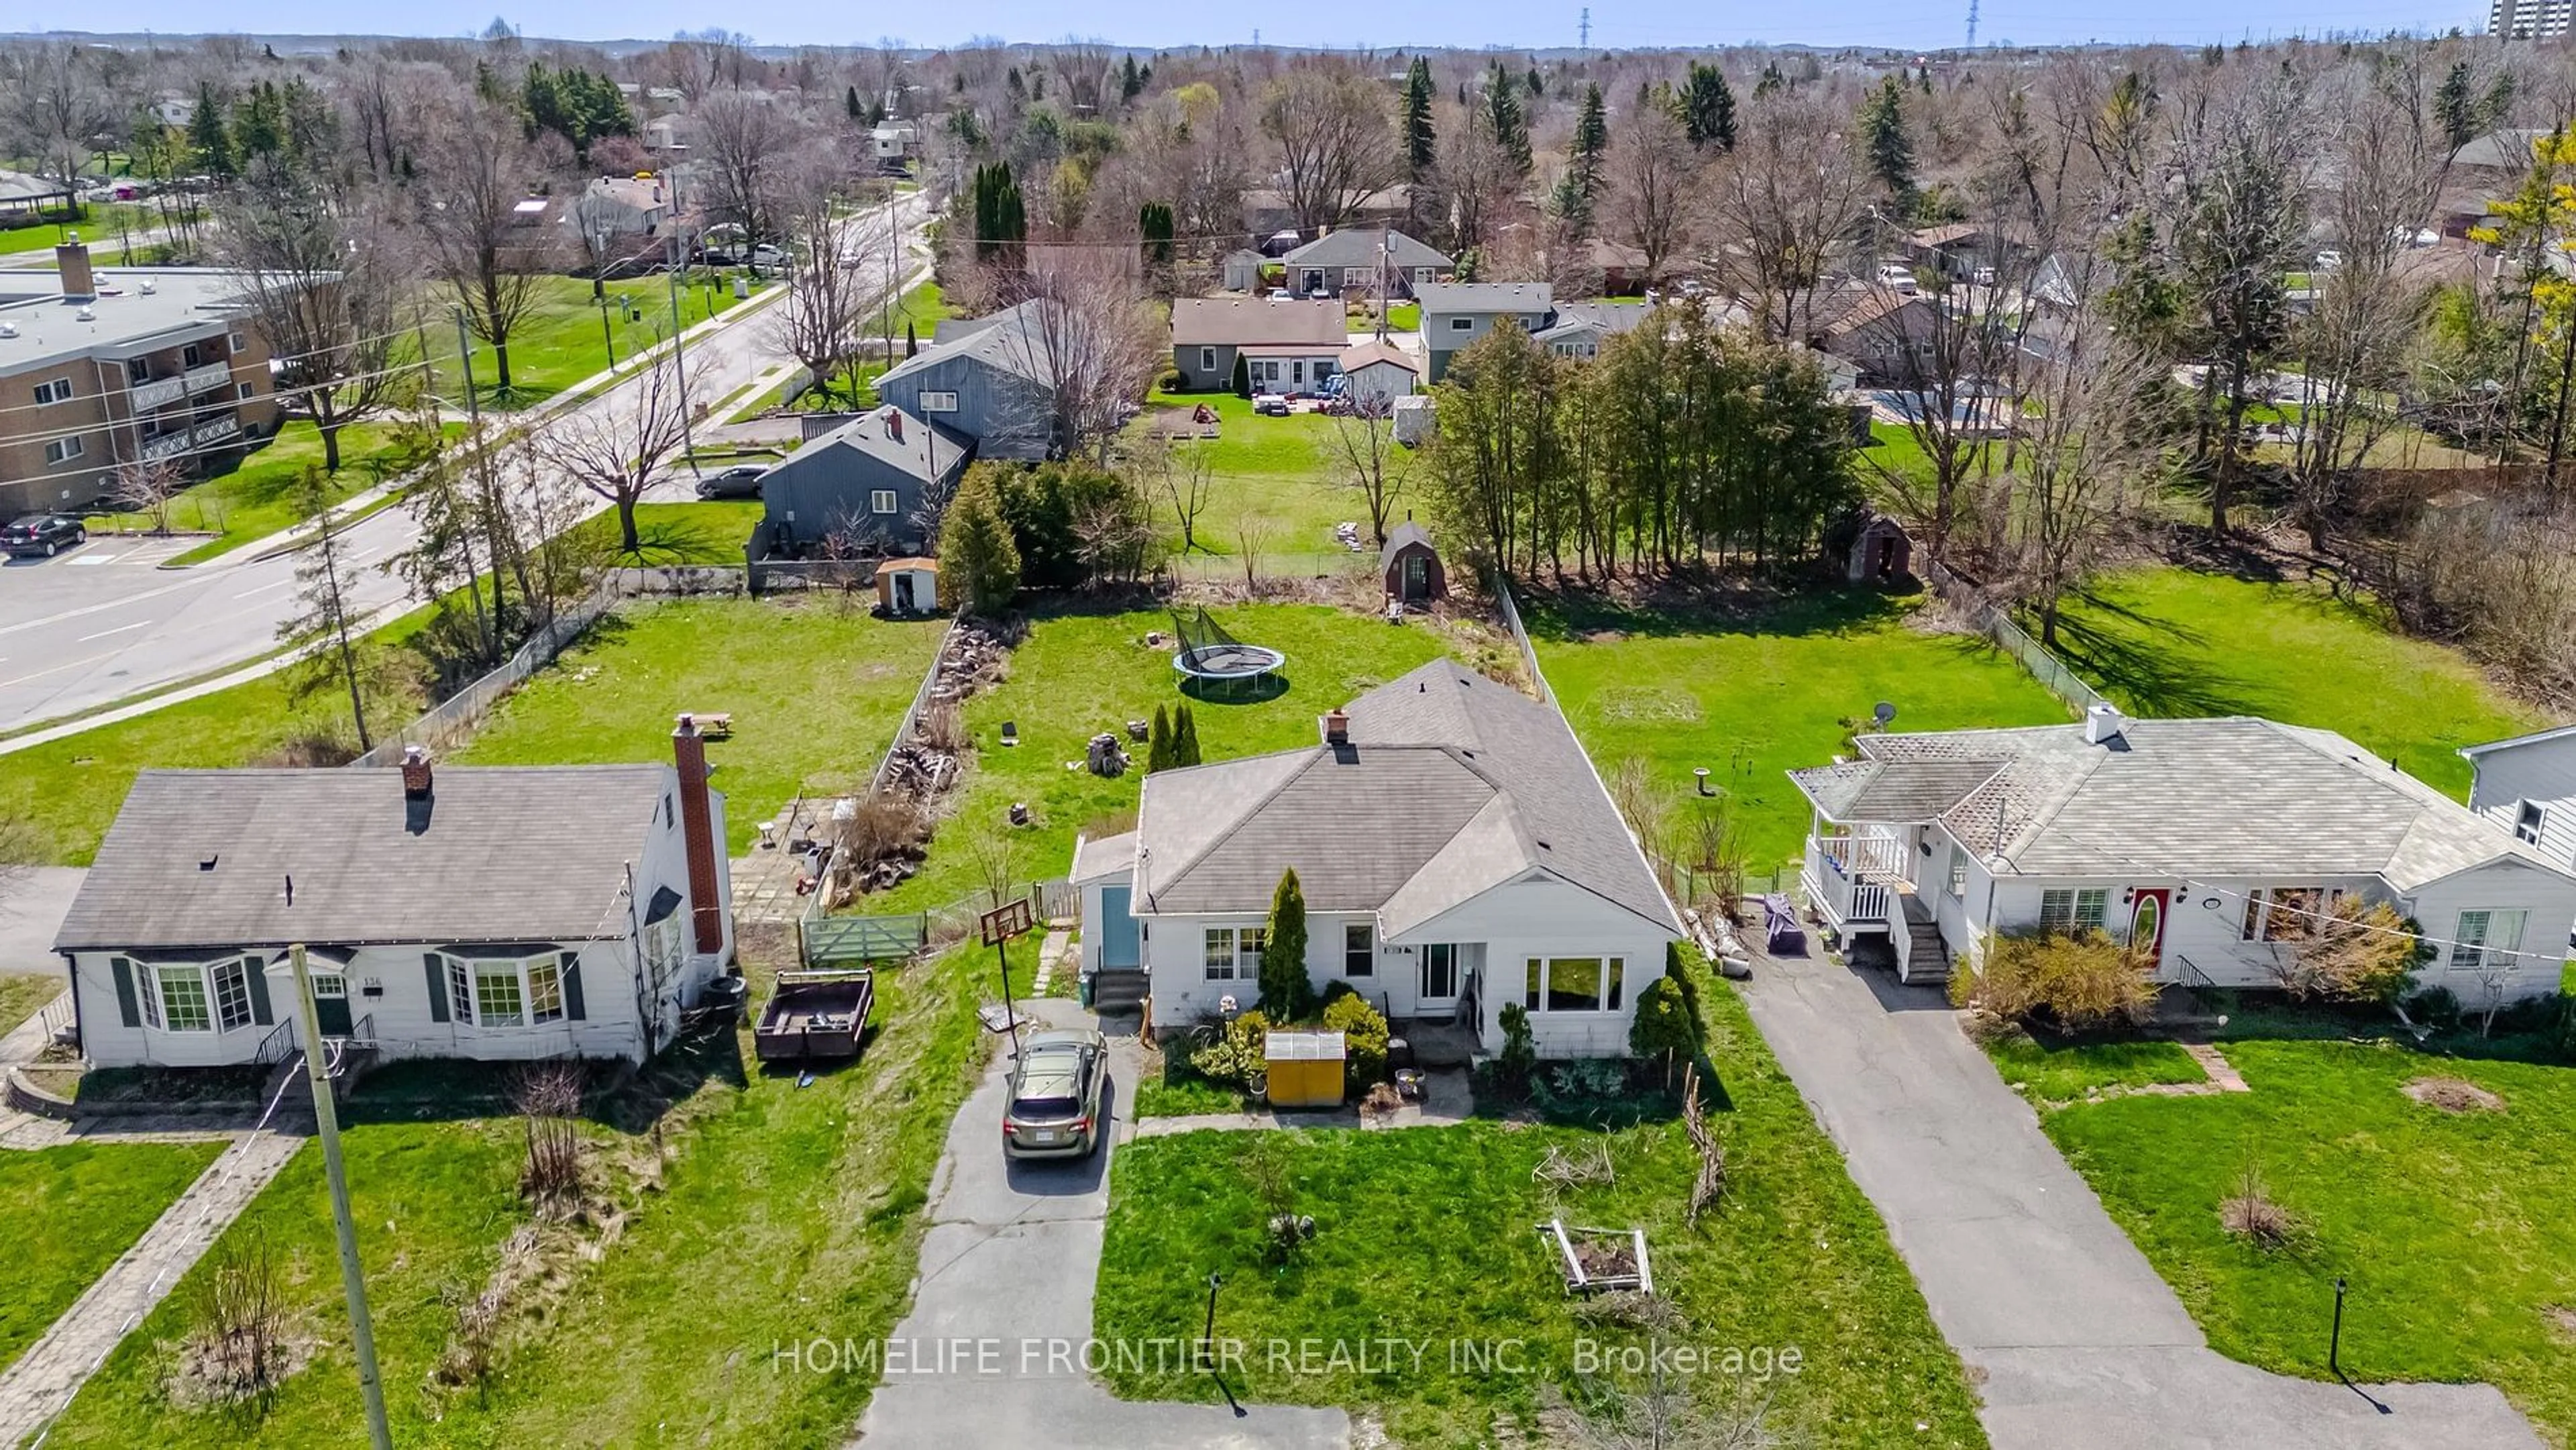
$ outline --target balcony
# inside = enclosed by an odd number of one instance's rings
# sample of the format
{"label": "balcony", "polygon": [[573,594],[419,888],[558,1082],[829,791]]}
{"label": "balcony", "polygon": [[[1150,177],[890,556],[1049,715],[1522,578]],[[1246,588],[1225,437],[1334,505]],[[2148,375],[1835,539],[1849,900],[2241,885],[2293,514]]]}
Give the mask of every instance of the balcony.
{"label": "balcony", "polygon": [[187,395],[188,388],[184,375],[157,379],[129,387],[129,397],[132,409],[138,413],[150,411],[179,400]]}
{"label": "balcony", "polygon": [[1847,836],[1808,837],[1801,883],[1809,900],[1839,933],[1855,929],[1886,931],[1898,920],[1898,889],[1907,879],[1906,844],[1893,834],[1862,834]]}
{"label": "balcony", "polygon": [[188,431],[180,430],[144,440],[141,446],[141,457],[147,461],[157,461],[184,453],[189,448],[191,435]]}
{"label": "balcony", "polygon": [[186,395],[192,397],[214,388],[228,386],[232,380],[231,365],[226,361],[215,361],[188,370],[181,375]]}
{"label": "balcony", "polygon": [[200,448],[229,439],[240,434],[241,428],[238,419],[232,416],[223,416],[197,426],[186,435],[192,447]]}

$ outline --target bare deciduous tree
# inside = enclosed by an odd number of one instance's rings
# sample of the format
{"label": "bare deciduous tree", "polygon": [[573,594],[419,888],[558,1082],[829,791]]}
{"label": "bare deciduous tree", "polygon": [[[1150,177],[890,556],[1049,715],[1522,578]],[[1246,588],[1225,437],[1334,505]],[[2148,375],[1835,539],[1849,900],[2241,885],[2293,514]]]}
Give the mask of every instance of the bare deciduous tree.
{"label": "bare deciduous tree", "polygon": [[1370,394],[1354,400],[1349,411],[1335,418],[1334,439],[1351,472],[1351,483],[1361,494],[1368,510],[1372,540],[1379,549],[1385,546],[1389,521],[1409,478],[1413,454],[1394,441],[1392,424],[1392,401],[1384,395]]}
{"label": "bare deciduous tree", "polygon": [[1088,248],[1075,250],[1048,268],[1017,274],[1016,289],[1022,298],[1004,344],[1012,353],[1017,369],[1034,384],[1023,428],[1043,436],[1045,452],[1053,458],[1071,458],[1091,448],[1106,467],[1109,443],[1132,416],[1167,354],[1166,336],[1138,292],[1138,279],[1123,257]]}
{"label": "bare deciduous tree", "polygon": [[557,239],[547,225],[518,210],[543,172],[525,140],[518,116],[495,104],[470,101],[453,116],[426,174],[422,223],[432,270],[464,311],[470,331],[494,349],[497,374],[493,387],[505,396],[511,388],[509,342],[543,295],[542,268]]}
{"label": "bare deciduous tree", "polygon": [[707,187],[706,202],[713,215],[742,229],[745,251],[783,235],[779,217],[799,168],[790,163],[811,132],[804,119],[770,96],[727,87],[710,93],[698,105],[691,119],[697,142],[691,158],[703,164]]}
{"label": "bare deciduous tree", "polygon": [[113,474],[109,490],[111,500],[118,509],[150,518],[153,533],[165,535],[171,532],[173,500],[190,485],[188,474],[176,459],[140,459],[118,465]]}
{"label": "bare deciduous tree", "polygon": [[395,362],[400,329],[395,315],[415,266],[399,233],[370,201],[327,191],[304,175],[261,167],[248,184],[229,191],[219,209],[216,252],[232,270],[235,301],[248,312],[279,364],[276,380],[279,401],[290,414],[311,419],[322,440],[326,472],[338,472],[342,429],[398,406],[419,386],[416,372]]}
{"label": "bare deciduous tree", "polygon": [[817,189],[806,194],[786,219],[793,250],[787,293],[766,322],[772,346],[803,364],[816,388],[828,396],[839,379],[853,408],[860,404],[859,363],[864,354],[863,332],[881,288],[882,261],[871,242],[879,236],[861,218],[838,209],[830,193]]}
{"label": "bare deciduous tree", "polygon": [[631,395],[614,396],[554,418],[542,432],[537,445],[541,456],[573,481],[614,505],[618,517],[621,550],[631,557],[641,548],[634,512],[646,489],[682,446],[686,436],[683,402],[671,351],[656,352],[630,383]]}
{"label": "bare deciduous tree", "polygon": [[1741,142],[1713,169],[1712,202],[1724,241],[1713,252],[1717,271],[1752,309],[1764,336],[1776,341],[1802,341],[1808,329],[1810,304],[1853,224],[1866,211],[1871,183],[1844,128],[1849,118],[1818,88],[1803,87],[1756,99],[1748,108]]}
{"label": "bare deciduous tree", "polygon": [[1605,231],[1645,254],[1644,284],[1650,287],[1660,281],[1665,265],[1689,243],[1700,177],[1699,158],[1680,122],[1664,107],[1648,105],[1635,108],[1620,120],[1608,152],[1609,195]]}
{"label": "bare deciduous tree", "polygon": [[1213,498],[1215,478],[1210,450],[1194,442],[1173,441],[1157,455],[1154,483],[1171,510],[1181,534],[1183,555],[1204,547],[1195,538],[1197,522]]}
{"label": "bare deciduous tree", "polygon": [[1401,173],[1385,99],[1378,84],[1342,57],[1322,57],[1295,66],[1270,84],[1264,94],[1260,114],[1261,130],[1276,144],[1289,207],[1300,228],[1310,236],[1341,223],[1368,193],[1390,183]]}

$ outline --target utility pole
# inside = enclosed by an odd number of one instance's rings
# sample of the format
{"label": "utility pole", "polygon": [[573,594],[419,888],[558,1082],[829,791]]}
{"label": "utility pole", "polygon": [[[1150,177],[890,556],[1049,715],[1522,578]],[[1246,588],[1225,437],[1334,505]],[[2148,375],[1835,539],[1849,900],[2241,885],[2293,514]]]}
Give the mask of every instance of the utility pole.
{"label": "utility pole", "polygon": [[391,1450],[391,1440],[337,1128],[335,1102],[317,1019],[305,945],[297,942],[290,951],[302,1042],[333,1209],[341,1272],[351,1321],[353,1344],[373,1450]]}
{"label": "utility pole", "polygon": [[[504,522],[489,441],[484,435],[480,421],[478,396],[471,361],[471,339],[463,307],[451,308],[457,334],[469,419],[469,445],[473,453],[486,523],[492,535],[487,551],[492,567],[492,614],[496,652],[505,627],[503,612],[503,564],[501,539]],[[469,573],[468,589],[477,587]]]}
{"label": "utility pole", "polygon": [[694,453],[693,423],[690,415],[684,353],[684,321],[681,302],[680,271],[686,260],[684,225],[677,220],[681,213],[679,201],[679,179],[676,171],[672,177],[673,213],[675,220],[668,238],[670,294],[674,372],[683,431],[684,455],[694,477],[703,477]]}
{"label": "utility pole", "polygon": [[1389,273],[1391,265],[1391,227],[1382,223],[1380,240],[1376,312],[1377,322],[1375,333],[1377,342],[1385,342],[1388,333]]}

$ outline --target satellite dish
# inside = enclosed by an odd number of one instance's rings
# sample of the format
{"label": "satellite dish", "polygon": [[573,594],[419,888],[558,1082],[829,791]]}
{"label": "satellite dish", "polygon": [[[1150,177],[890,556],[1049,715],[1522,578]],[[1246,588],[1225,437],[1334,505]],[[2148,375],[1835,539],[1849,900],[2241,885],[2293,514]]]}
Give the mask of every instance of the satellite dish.
{"label": "satellite dish", "polygon": [[1892,703],[1883,701],[1875,705],[1873,715],[1876,726],[1883,730],[1892,723],[1897,713],[1896,708]]}

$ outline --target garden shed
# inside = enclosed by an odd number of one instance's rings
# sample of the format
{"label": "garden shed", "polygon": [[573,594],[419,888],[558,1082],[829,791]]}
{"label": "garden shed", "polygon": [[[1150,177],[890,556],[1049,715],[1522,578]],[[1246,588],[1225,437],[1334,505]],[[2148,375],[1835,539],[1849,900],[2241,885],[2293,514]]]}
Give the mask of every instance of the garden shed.
{"label": "garden shed", "polygon": [[1847,559],[1847,578],[1852,582],[1892,583],[1909,577],[1912,545],[1910,536],[1901,522],[1887,515],[1873,512],[1864,517]]}
{"label": "garden shed", "polygon": [[874,580],[881,611],[891,618],[936,614],[939,609],[937,589],[938,567],[936,559],[925,557],[908,557],[887,560],[879,566]]}
{"label": "garden shed", "polygon": [[1340,1106],[1344,1097],[1346,1044],[1344,1033],[1313,1031],[1273,1031],[1265,1034],[1264,1045],[1268,1101],[1276,1108],[1331,1108]]}
{"label": "garden shed", "polygon": [[1385,593],[1390,599],[1407,604],[1428,602],[1445,597],[1445,570],[1428,533],[1423,527],[1409,518],[1389,533],[1380,557]]}

